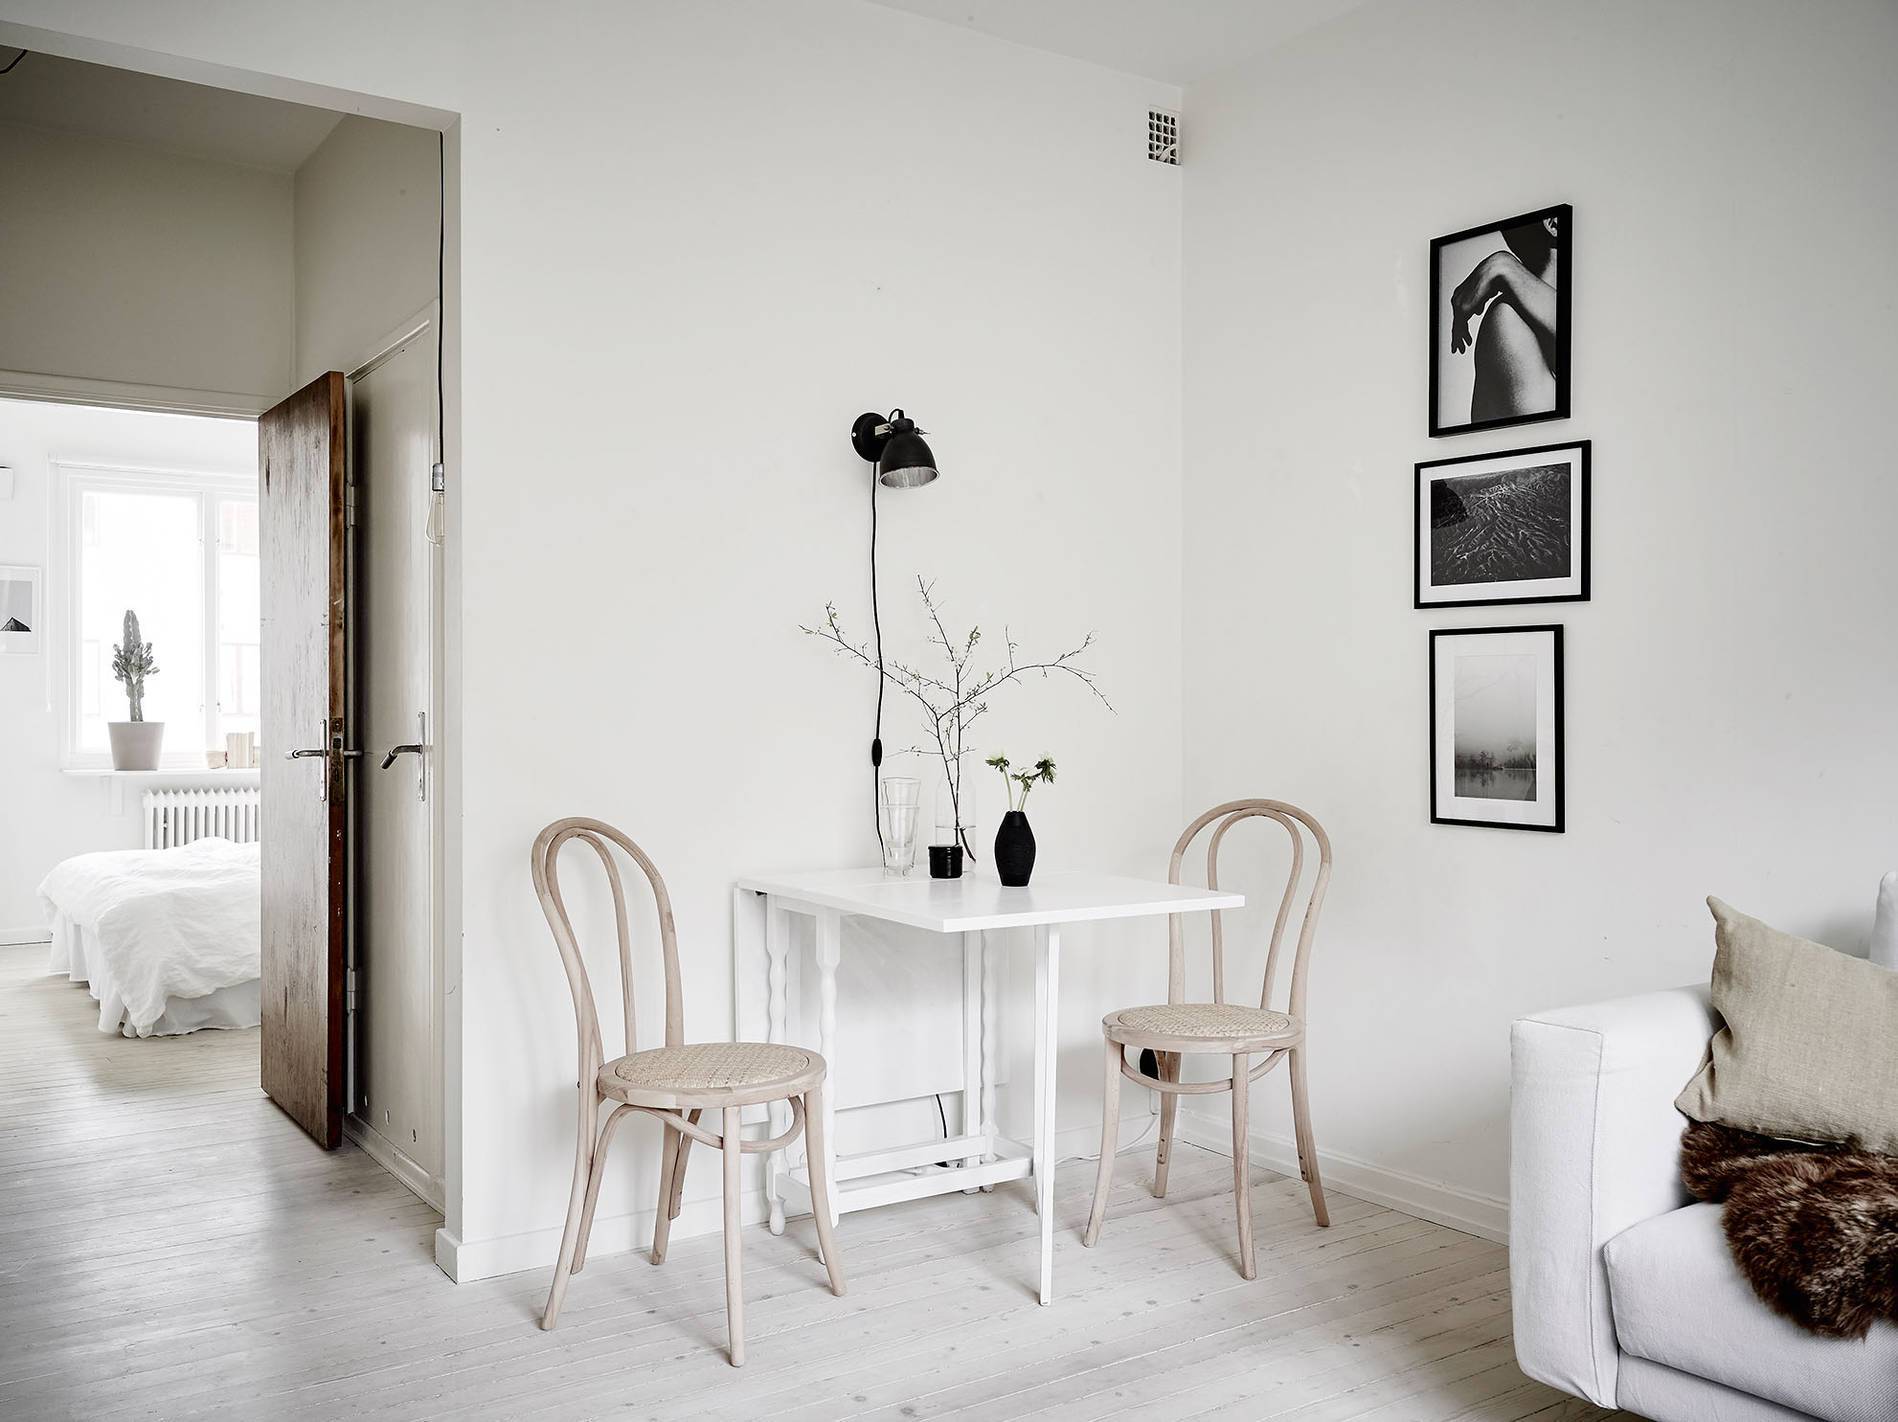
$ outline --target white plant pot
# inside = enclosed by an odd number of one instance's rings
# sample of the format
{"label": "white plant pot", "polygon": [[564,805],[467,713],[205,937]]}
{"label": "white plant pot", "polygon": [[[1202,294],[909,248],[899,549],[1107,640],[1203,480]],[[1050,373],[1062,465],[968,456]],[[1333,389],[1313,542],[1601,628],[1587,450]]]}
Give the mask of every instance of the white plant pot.
{"label": "white plant pot", "polygon": [[122,771],[157,770],[159,763],[164,727],[164,722],[134,721],[107,723],[114,769]]}

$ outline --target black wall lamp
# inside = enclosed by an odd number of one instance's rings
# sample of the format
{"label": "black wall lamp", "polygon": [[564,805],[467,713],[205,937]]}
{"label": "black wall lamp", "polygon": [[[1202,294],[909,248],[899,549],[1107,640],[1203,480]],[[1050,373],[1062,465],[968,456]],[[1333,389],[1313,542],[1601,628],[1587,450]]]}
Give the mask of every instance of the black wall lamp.
{"label": "black wall lamp", "polygon": [[861,458],[875,465],[879,484],[892,488],[914,488],[928,483],[939,477],[933,454],[914,421],[899,407],[886,416],[871,412],[859,416],[851,430],[852,447]]}
{"label": "black wall lamp", "polygon": [[874,806],[876,772],[882,760],[881,722],[885,684],[877,578],[877,496],[880,488],[909,489],[924,486],[939,477],[934,456],[916,424],[900,407],[885,415],[869,412],[859,416],[851,428],[851,445],[858,456],[873,466],[875,477],[871,480],[870,573],[877,680],[877,705],[871,752]]}

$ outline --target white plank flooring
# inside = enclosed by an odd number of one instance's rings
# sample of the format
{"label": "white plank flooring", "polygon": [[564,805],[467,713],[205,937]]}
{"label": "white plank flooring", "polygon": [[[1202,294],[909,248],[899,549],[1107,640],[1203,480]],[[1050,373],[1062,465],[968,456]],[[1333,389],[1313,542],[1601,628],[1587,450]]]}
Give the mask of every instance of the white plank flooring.
{"label": "white plank flooring", "polygon": [[102,1036],[84,990],[42,974],[44,948],[0,948],[0,1418],[476,1418],[1093,1419],[1377,1419],[1381,1422],[1566,1422],[1610,1416],[1525,1379],[1512,1362],[1505,1256],[1499,1246],[1334,1193],[1331,1230],[1314,1228],[1300,1183],[1260,1170],[1254,1187],[1260,1278],[1248,1285],[1235,1270],[1229,1162],[1192,1146],[1179,1149],[1167,1201],[1150,1198],[1151,1154],[1126,1157],[1100,1247],[1079,1248],[1093,1169],[1076,1163],[1060,1173],[1057,1304],[1043,1309],[1033,1299],[1036,1229],[1026,1182],[847,1216],[839,1233],[852,1291],[840,1300],[825,1291],[807,1219],[779,1237],[747,1230],[748,1366],[732,1371],[723,1360],[722,1260],[717,1236],[680,1241],[659,1270],[637,1255],[597,1259],[575,1280],[558,1330],[537,1330],[546,1271],[456,1287],[431,1262],[437,1216],[357,1150],[320,1153],[258,1092],[255,1032],[134,1041]]}

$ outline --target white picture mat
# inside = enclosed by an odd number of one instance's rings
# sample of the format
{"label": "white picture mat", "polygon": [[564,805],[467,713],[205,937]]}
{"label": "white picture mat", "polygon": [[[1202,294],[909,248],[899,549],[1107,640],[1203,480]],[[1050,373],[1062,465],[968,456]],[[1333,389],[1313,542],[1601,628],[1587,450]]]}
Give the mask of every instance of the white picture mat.
{"label": "white picture mat", "polygon": [[[1557,638],[1549,631],[1504,631],[1439,636],[1433,639],[1434,759],[1433,814],[1439,818],[1515,825],[1554,826],[1558,821],[1561,770],[1558,741],[1558,699],[1556,691]],[[1455,790],[1455,718],[1456,662],[1462,657],[1533,654],[1536,665],[1536,706],[1535,717],[1537,772],[1535,799],[1520,801],[1456,795]]]}
{"label": "white picture mat", "polygon": [[43,647],[46,611],[41,570],[36,567],[0,565],[0,625],[10,617],[17,617],[31,629],[26,633],[0,633],[0,655],[36,655]]}
{"label": "white picture mat", "polygon": [[[1414,533],[1418,543],[1416,565],[1422,575],[1417,599],[1425,605],[1474,601],[1536,600],[1580,596],[1584,590],[1582,574],[1586,528],[1584,511],[1587,494],[1581,443],[1541,452],[1508,454],[1462,463],[1427,466],[1418,471],[1417,507],[1421,512]],[[1564,577],[1436,585],[1430,581],[1432,565],[1430,509],[1430,484],[1441,479],[1457,480],[1556,464],[1567,466],[1569,477],[1569,573]]]}

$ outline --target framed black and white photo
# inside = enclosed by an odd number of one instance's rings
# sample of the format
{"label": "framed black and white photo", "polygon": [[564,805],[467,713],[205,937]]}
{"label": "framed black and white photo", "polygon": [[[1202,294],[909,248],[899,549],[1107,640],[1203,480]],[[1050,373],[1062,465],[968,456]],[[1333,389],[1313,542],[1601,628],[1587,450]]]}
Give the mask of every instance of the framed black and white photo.
{"label": "framed black and white photo", "polygon": [[1414,521],[1415,608],[1587,600],[1589,596],[1589,440],[1415,464]]}
{"label": "framed black and white photo", "polygon": [[1573,237],[1572,208],[1565,203],[1435,239],[1430,248],[1429,433],[1433,437],[1566,417],[1570,414],[1570,298]]}
{"label": "framed black and white photo", "polygon": [[0,654],[32,655],[40,652],[42,643],[41,620],[44,615],[40,569],[34,567],[0,566]]}
{"label": "framed black and white photo", "polygon": [[1430,766],[1432,823],[1558,832],[1564,829],[1562,627],[1538,626],[1432,630],[1430,634]]}

